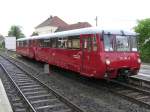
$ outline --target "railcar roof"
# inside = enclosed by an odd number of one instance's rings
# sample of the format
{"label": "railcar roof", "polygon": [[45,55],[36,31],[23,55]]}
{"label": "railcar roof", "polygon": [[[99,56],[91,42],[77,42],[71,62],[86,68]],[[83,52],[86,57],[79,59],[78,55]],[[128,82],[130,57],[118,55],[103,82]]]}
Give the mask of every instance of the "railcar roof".
{"label": "railcar roof", "polygon": [[85,28],[72,30],[59,32],[51,33],[43,35],[29,37],[18,39],[17,41],[29,40],[38,39],[46,39],[56,37],[63,37],[74,36],[84,34],[93,34],[102,33],[104,31],[105,34],[115,34],[122,35],[122,32],[123,31],[124,34],[127,35],[136,35],[136,33],[134,32],[128,32],[130,31],[126,32],[128,31],[118,30],[104,30],[98,27],[88,27],[90,28]]}

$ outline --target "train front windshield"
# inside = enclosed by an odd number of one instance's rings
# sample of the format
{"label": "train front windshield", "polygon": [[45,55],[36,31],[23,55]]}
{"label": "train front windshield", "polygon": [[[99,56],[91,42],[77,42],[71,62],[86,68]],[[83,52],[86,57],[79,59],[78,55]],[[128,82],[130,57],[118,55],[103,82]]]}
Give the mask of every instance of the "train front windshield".
{"label": "train front windshield", "polygon": [[104,41],[104,45],[105,51],[124,51],[122,52],[131,51],[137,51],[137,44],[136,37],[134,36],[128,36],[114,35],[109,35],[105,34],[103,37]]}

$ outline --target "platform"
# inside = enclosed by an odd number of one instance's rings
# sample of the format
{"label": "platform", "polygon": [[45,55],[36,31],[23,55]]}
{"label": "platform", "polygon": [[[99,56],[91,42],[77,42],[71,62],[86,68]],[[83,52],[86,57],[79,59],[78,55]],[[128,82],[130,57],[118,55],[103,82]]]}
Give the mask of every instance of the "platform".
{"label": "platform", "polygon": [[3,85],[1,79],[0,80],[0,112],[13,112],[9,101],[8,99]]}
{"label": "platform", "polygon": [[142,63],[141,68],[146,69],[150,69],[150,65],[148,64],[143,64]]}
{"label": "platform", "polygon": [[150,75],[141,73],[137,74],[139,75],[132,76],[130,77],[134,78],[145,81],[146,82],[150,82]]}
{"label": "platform", "polygon": [[140,71],[139,71],[138,75],[131,76],[131,78],[136,78],[134,79],[141,80],[146,82],[150,82],[150,65],[146,64],[142,64],[141,67]]}

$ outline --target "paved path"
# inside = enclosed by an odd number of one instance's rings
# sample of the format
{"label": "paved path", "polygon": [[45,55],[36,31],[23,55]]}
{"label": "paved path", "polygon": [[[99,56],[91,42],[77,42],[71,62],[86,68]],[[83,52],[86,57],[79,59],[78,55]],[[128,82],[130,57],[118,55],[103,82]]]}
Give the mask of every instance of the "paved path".
{"label": "paved path", "polygon": [[3,85],[1,79],[0,80],[0,112],[13,112],[9,101],[8,99]]}
{"label": "paved path", "polygon": [[144,64],[143,65],[142,63],[141,68],[138,74],[138,75],[131,76],[139,79],[142,79],[150,82],[150,65]]}
{"label": "paved path", "polygon": [[139,72],[140,76],[141,75],[149,76],[150,78],[150,65],[147,65],[143,64],[142,63],[141,68]]}

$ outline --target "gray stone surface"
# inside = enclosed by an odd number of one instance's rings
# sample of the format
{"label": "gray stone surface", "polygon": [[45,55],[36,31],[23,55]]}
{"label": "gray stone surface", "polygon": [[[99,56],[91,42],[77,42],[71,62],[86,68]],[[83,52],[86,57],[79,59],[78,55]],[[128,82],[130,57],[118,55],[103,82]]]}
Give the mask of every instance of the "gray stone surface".
{"label": "gray stone surface", "polygon": [[0,80],[0,112],[13,112],[9,101],[8,99],[3,85],[1,79]]}

